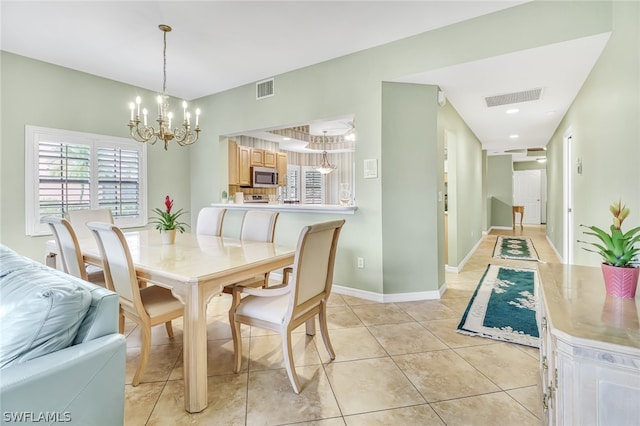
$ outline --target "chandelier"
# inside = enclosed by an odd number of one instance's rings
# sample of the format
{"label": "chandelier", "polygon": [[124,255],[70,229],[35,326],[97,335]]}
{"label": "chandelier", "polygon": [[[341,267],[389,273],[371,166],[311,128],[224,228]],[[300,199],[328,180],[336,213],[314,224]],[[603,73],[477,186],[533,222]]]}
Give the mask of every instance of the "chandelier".
{"label": "chandelier", "polygon": [[326,148],[325,150],[325,143],[327,138],[326,134],[327,130],[323,131],[324,135],[323,142],[323,147],[322,160],[320,166],[315,169],[322,174],[328,174],[335,170],[336,166],[331,164],[328,160]]}
{"label": "chandelier", "polygon": [[182,105],[183,109],[183,119],[181,127],[172,128],[173,113],[168,111],[169,107],[168,98],[166,91],[166,34],[172,30],[170,26],[162,24],[158,27],[163,33],[163,39],[164,43],[163,52],[163,85],[162,94],[157,96],[158,110],[158,117],[156,120],[159,125],[157,129],[147,123],[148,110],[144,107],[142,111],[142,122],[140,116],[141,97],[137,96],[134,102],[130,102],[130,119],[129,124],[131,136],[138,142],[147,142],[153,145],[159,139],[164,141],[164,149],[167,150],[169,142],[173,140],[181,146],[189,145],[195,143],[198,139],[200,130],[199,125],[200,108],[195,110],[195,128],[191,129],[191,114],[187,110],[187,102],[183,101]]}

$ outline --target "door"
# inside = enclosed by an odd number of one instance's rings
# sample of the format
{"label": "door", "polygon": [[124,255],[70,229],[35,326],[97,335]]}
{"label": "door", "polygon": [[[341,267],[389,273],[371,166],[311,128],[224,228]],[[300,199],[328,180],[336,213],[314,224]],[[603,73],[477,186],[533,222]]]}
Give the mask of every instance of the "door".
{"label": "door", "polygon": [[539,225],[541,222],[541,170],[514,171],[514,205],[520,205],[524,206],[524,212],[523,223],[530,224],[535,224]]}

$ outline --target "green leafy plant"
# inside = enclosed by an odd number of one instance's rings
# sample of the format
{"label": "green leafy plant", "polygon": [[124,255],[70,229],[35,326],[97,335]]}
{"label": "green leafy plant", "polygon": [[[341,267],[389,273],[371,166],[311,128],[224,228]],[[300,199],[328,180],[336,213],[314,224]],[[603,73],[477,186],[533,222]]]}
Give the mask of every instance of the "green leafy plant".
{"label": "green leafy plant", "polygon": [[153,212],[159,216],[157,217],[150,218],[150,223],[154,224],[156,229],[161,231],[164,230],[176,230],[181,233],[185,233],[185,226],[190,226],[183,222],[179,221],[180,216],[186,213],[182,208],[172,213],[171,211],[173,207],[173,201],[168,194],[165,199],[165,210],[158,208],[154,208]]}
{"label": "green leafy plant", "polygon": [[610,234],[595,226],[579,225],[588,229],[592,232],[584,231],[583,234],[597,237],[600,242],[577,241],[594,246],[597,250],[583,247],[586,251],[597,253],[601,255],[604,263],[612,266],[625,267],[635,267],[637,264],[637,255],[640,249],[635,246],[640,239],[640,227],[634,228],[625,233],[621,229],[623,221],[629,216],[630,210],[619,201],[617,203],[613,203],[609,208],[613,216],[613,223],[610,227]]}

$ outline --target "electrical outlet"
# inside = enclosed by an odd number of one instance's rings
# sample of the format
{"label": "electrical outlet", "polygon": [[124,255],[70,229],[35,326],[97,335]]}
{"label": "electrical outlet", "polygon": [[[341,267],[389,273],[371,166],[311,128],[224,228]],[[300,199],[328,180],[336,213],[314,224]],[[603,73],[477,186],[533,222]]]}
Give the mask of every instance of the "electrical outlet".
{"label": "electrical outlet", "polygon": [[357,267],[360,268],[364,268],[364,258],[362,257],[358,257],[357,260]]}

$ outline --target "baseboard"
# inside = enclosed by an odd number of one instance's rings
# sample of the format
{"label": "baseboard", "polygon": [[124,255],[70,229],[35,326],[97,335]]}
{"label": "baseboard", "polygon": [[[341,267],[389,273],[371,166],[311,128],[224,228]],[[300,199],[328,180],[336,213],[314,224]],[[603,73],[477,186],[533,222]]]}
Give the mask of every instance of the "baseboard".
{"label": "baseboard", "polygon": [[383,294],[337,285],[332,285],[332,292],[338,294],[350,296],[380,303],[384,303],[403,302],[425,300],[439,300],[446,289],[446,283],[438,290],[419,292],[400,293],[388,294]]}
{"label": "baseboard", "polygon": [[482,242],[482,238],[476,242],[476,243],[461,262],[458,266],[455,267],[447,266],[446,265],[446,269],[451,272],[455,272],[457,273],[461,270],[462,270],[467,261],[469,260],[474,253],[479,247]]}
{"label": "baseboard", "polygon": [[513,230],[513,227],[501,226],[491,226],[487,232],[488,235],[492,230]]}
{"label": "baseboard", "polygon": [[460,270],[459,268],[455,266],[445,265],[445,272],[458,273],[460,272]]}
{"label": "baseboard", "polygon": [[548,235],[545,235],[547,241],[558,258],[562,264],[565,264],[565,261],[561,255],[558,251],[555,246],[549,238]]}

